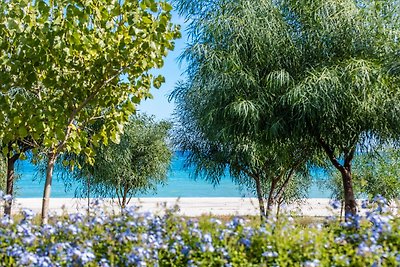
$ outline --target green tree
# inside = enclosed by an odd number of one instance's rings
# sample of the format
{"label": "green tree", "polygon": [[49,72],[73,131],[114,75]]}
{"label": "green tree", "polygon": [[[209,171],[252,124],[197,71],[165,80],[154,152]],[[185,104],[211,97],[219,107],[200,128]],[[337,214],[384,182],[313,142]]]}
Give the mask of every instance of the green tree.
{"label": "green tree", "polygon": [[[41,140],[41,149],[46,152],[48,163],[43,197],[42,218],[46,224],[54,164],[59,154],[64,152],[77,153],[85,153],[88,160],[92,163],[93,149],[85,146],[87,142],[87,133],[82,129],[100,119],[105,120],[102,128],[91,138],[94,145],[101,143],[107,144],[109,140],[118,143],[124,125],[135,110],[135,106],[142,99],[149,96],[149,88],[153,85],[158,88],[164,80],[163,76],[154,77],[148,73],[150,69],[163,66],[163,58],[173,47],[173,40],[179,37],[179,27],[170,24],[172,7],[167,2],[150,0],[142,1],[93,0],[81,1],[60,0],[46,1],[13,0],[0,3],[0,44],[1,66],[0,74],[2,97],[0,119],[7,118],[9,123],[2,129],[1,134],[4,143],[15,142],[28,136],[36,140]],[[9,91],[21,90],[29,97],[27,102],[19,95],[11,97]],[[2,152],[8,154],[8,147]]]}
{"label": "green tree", "polygon": [[[201,177],[217,186],[221,178],[228,171],[234,182],[247,191],[254,192],[258,199],[261,219],[270,216],[273,205],[287,203],[300,199],[300,195],[304,197],[303,191],[308,189],[307,185],[292,186],[293,179],[301,173],[305,175],[301,176],[306,182],[308,175],[307,163],[309,150],[307,148],[299,149],[289,142],[281,143],[277,139],[273,145],[264,143],[259,140],[255,141],[248,138],[228,135],[223,137],[214,135],[216,129],[208,124],[199,126],[200,121],[205,111],[203,108],[213,108],[209,106],[199,108],[197,104],[207,96],[196,94],[194,88],[186,88],[185,92],[180,91],[180,95],[185,99],[174,97],[177,102],[179,126],[174,129],[173,142],[178,150],[183,152],[186,157],[186,167],[194,167],[194,177]],[[289,186],[292,190],[290,197],[287,193]]]}
{"label": "green tree", "polygon": [[95,150],[94,165],[87,164],[83,157],[76,159],[80,162],[81,168],[76,168],[72,173],[72,177],[80,183],[79,191],[81,195],[101,197],[117,197],[121,208],[126,207],[132,196],[138,193],[144,193],[150,190],[155,190],[157,185],[166,181],[168,171],[170,166],[173,153],[167,142],[168,133],[171,127],[170,123],[165,121],[155,122],[153,118],[146,116],[137,116],[130,120],[125,127],[119,144],[111,144],[107,146],[102,145]]}
{"label": "green tree", "polygon": [[398,137],[399,83],[393,58],[399,50],[398,36],[399,30],[397,1],[371,1],[335,0],[301,1],[287,0],[275,1],[265,0],[255,3],[247,0],[233,1],[203,1],[199,4],[186,0],[182,0],[177,2],[181,11],[193,19],[189,28],[192,40],[183,57],[188,61],[188,82],[184,86],[202,88],[205,99],[200,103],[214,108],[204,111],[202,120],[217,131],[223,129],[219,136],[256,136],[260,134],[306,140],[310,147],[323,151],[331,163],[341,173],[346,214],[353,214],[357,212],[352,183],[352,162],[357,146],[363,138],[374,138],[382,141]]}
{"label": "green tree", "polygon": [[397,23],[393,18],[389,20],[390,0],[386,5],[380,1],[315,1],[311,4],[306,1],[284,1],[284,6],[290,16],[285,17],[292,26],[291,35],[294,45],[301,54],[296,74],[292,76],[293,84],[284,97],[284,102],[291,113],[290,128],[296,135],[311,136],[327,155],[331,163],[341,173],[346,215],[357,213],[353,187],[352,164],[358,144],[367,139],[386,139],[393,130],[399,132],[395,116],[399,100],[398,78],[389,74],[387,58],[395,51],[396,45],[391,27]]}
{"label": "green tree", "polygon": [[274,120],[280,113],[277,98],[288,86],[286,79],[287,73],[283,71],[267,72],[275,66],[290,62],[291,58],[281,58],[286,50],[285,26],[278,21],[281,16],[269,1],[260,1],[255,5],[249,1],[202,1],[194,3],[190,1],[177,1],[179,10],[191,20],[189,28],[191,40],[181,58],[188,61],[187,68],[188,79],[177,86],[171,97],[178,103],[177,115],[181,126],[176,132],[175,142],[179,148],[189,153],[188,163],[197,166],[197,173],[216,183],[227,168],[236,182],[249,188],[254,188],[258,197],[261,217],[268,215],[273,205],[283,201],[285,192],[292,179],[302,172],[307,172],[307,162],[314,153],[307,140],[300,137],[292,138],[281,138],[277,133],[277,124]]}

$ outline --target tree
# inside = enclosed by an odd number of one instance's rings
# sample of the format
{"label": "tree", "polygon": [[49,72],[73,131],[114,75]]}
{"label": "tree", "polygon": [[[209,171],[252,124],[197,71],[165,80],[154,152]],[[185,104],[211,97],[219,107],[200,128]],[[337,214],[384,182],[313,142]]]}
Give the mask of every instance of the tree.
{"label": "tree", "polygon": [[[269,1],[261,1],[255,5],[247,1],[202,1],[194,3],[190,1],[177,1],[179,10],[191,20],[189,29],[191,41],[181,58],[188,61],[187,75],[188,79],[177,86],[171,97],[178,103],[177,115],[181,126],[176,132],[175,143],[189,155],[188,163],[197,166],[197,173],[216,183],[227,167],[237,183],[255,189],[259,202],[261,217],[268,216],[273,205],[282,201],[285,190],[293,178],[302,171],[307,171],[307,162],[314,153],[307,140],[300,137],[292,138],[280,138],[276,131],[277,122],[273,120],[280,114],[277,97],[288,85],[285,79],[287,73],[283,71],[267,72],[275,65],[281,65],[291,60],[280,57],[286,50],[285,29],[283,23],[274,23],[281,17]],[[264,198],[267,206],[265,210]]]}
{"label": "tree", "polygon": [[[301,178],[308,177],[307,163],[309,150],[307,148],[299,149],[287,140],[280,144],[278,139],[274,144],[268,144],[259,140],[255,141],[248,138],[235,136],[215,137],[213,134],[216,129],[207,124],[199,125],[205,106],[199,109],[197,103],[208,96],[196,94],[194,88],[186,88],[185,92],[180,91],[180,95],[185,99],[174,97],[177,102],[179,126],[174,129],[173,142],[178,150],[183,152],[186,156],[186,167],[194,166],[194,176],[203,178],[216,185],[228,170],[234,182],[242,187],[255,193],[258,199],[261,221],[271,215],[272,208],[276,204],[280,205],[285,201],[287,203],[300,198],[301,190],[309,187],[305,186],[292,186],[293,179],[301,173],[305,175]],[[285,191],[288,187],[292,188],[290,197]],[[205,108],[214,108],[210,105]]]}
{"label": "tree", "polygon": [[290,15],[286,17],[292,26],[292,39],[302,56],[298,70],[293,78],[293,85],[284,97],[287,109],[292,111],[290,123],[293,131],[300,135],[312,137],[325,152],[334,167],[340,172],[342,179],[346,216],[357,212],[353,188],[352,163],[358,144],[362,144],[362,140],[374,138],[383,140],[389,136],[393,129],[398,132],[398,126],[387,118],[393,118],[393,110],[398,110],[398,78],[389,74],[387,58],[394,50],[395,45],[392,33],[388,33],[386,29],[395,24],[394,20],[388,21],[382,20],[381,16],[388,18],[385,14],[374,15],[381,8],[382,3],[378,1],[355,2],[351,1],[315,1],[311,4],[306,1],[284,1],[284,6]]}
{"label": "tree", "polygon": [[[25,129],[19,125],[23,122],[26,122],[30,120],[32,115],[28,112],[20,112],[24,102],[28,102],[29,98],[25,91],[20,88],[16,88],[0,94],[0,118],[2,119],[0,123],[0,129],[3,129],[0,135],[4,134],[5,143],[0,142],[0,146],[1,150],[5,156],[6,167],[4,171],[6,175],[5,184],[5,194],[13,196],[14,194],[15,170],[15,165],[18,159],[26,159],[25,153],[30,150],[38,146],[37,142],[29,136],[26,136]],[[11,217],[12,200],[7,202],[4,208],[4,214]]]}
{"label": "tree", "polygon": [[374,138],[382,141],[398,136],[399,82],[391,60],[399,50],[398,35],[398,6],[395,1],[364,1],[342,0],[318,1],[266,0],[255,3],[246,0],[234,1],[203,1],[199,4],[181,0],[177,7],[193,19],[189,28],[192,40],[183,57],[189,62],[187,71],[189,78],[186,86],[203,88],[203,94],[209,96],[200,104],[214,107],[204,111],[203,121],[214,122],[209,126],[217,130],[223,128],[222,136],[228,133],[232,136],[256,136],[260,134],[306,140],[310,147],[323,151],[333,166],[341,173],[346,215],[357,213],[352,182],[352,162],[357,146],[362,138]]}
{"label": "tree", "polygon": [[81,168],[73,170],[72,175],[80,184],[80,192],[84,195],[89,195],[105,197],[117,197],[121,208],[125,208],[132,196],[138,193],[143,193],[156,189],[157,184],[165,182],[173,154],[167,142],[167,138],[171,125],[167,121],[155,122],[153,118],[145,116],[136,116],[131,119],[125,127],[124,133],[119,144],[111,144],[107,146],[101,146],[95,150],[94,165],[87,164],[83,157],[76,159],[80,162]]}
{"label": "tree", "polygon": [[[6,117],[10,123],[1,133],[4,144],[29,136],[36,140],[41,139],[42,150],[46,151],[48,162],[43,199],[42,218],[46,224],[54,164],[59,154],[64,152],[85,153],[90,163],[94,150],[84,146],[87,142],[87,133],[81,129],[99,119],[104,119],[103,127],[92,137],[93,145],[110,141],[118,143],[124,125],[135,110],[135,106],[141,99],[149,96],[149,88],[153,85],[158,88],[164,80],[163,76],[154,77],[148,72],[151,68],[163,66],[163,58],[173,47],[173,39],[179,38],[179,28],[171,24],[171,7],[168,3],[151,0],[147,1],[135,1],[97,0],[77,1],[63,0],[45,1],[13,0],[0,3],[0,28],[1,66],[0,77],[4,101],[1,108],[2,117]],[[29,97],[29,101],[19,101],[17,96],[11,98],[8,93],[16,89],[23,90]],[[21,115],[19,110],[26,110]],[[8,153],[7,148],[2,153]]]}

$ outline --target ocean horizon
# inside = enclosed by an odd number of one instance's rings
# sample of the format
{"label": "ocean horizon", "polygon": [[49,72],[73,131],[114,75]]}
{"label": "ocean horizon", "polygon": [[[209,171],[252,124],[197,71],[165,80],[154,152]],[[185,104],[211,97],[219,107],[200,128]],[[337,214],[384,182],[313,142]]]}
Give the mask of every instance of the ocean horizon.
{"label": "ocean horizon", "polygon": [[[253,193],[244,191],[235,183],[229,175],[221,177],[220,183],[215,186],[209,182],[199,178],[193,179],[192,174],[193,170],[184,168],[184,157],[177,152],[172,160],[170,169],[166,180],[165,185],[158,185],[156,190],[143,194],[138,194],[134,197],[146,198],[183,197],[256,197]],[[15,185],[15,196],[18,198],[40,198],[43,196],[44,178],[30,162],[26,160],[24,161],[19,161],[16,167],[16,171],[19,177]],[[61,178],[60,173],[56,171],[53,178],[51,193],[51,198],[72,198],[76,196],[77,185],[74,185],[70,180],[66,184]],[[311,175],[314,182],[310,188],[308,198],[330,198],[330,192],[319,188],[316,181],[323,179],[326,177],[322,170],[312,170]]]}

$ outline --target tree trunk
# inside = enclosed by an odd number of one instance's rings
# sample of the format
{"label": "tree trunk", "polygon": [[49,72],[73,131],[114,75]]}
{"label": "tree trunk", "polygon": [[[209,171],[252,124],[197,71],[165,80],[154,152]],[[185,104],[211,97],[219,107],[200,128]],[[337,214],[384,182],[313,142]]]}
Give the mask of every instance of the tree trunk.
{"label": "tree trunk", "polygon": [[126,182],[124,185],[123,197],[122,200],[121,209],[125,209],[126,208],[127,200],[128,189],[128,185]]}
{"label": "tree trunk", "polygon": [[256,187],[257,196],[259,204],[260,213],[260,217],[261,221],[264,221],[266,217],[265,207],[264,205],[263,192],[261,186],[261,184],[259,176],[254,176],[253,178],[255,179]]}
{"label": "tree trunk", "polygon": [[43,196],[42,207],[42,224],[47,224],[48,222],[48,218],[49,204],[51,189],[52,179],[54,167],[57,156],[55,153],[49,153],[48,156],[48,160],[46,174],[46,178]]}
{"label": "tree trunk", "polygon": [[352,178],[351,171],[347,169],[342,169],[344,170],[341,170],[343,184],[344,190],[344,201],[345,219],[348,220],[349,216],[353,216],[357,214],[357,205],[355,199],[352,183]]}
{"label": "tree trunk", "polygon": [[[15,173],[15,163],[18,159],[19,158],[19,154],[17,154],[10,157],[9,155],[7,158],[7,173],[6,190],[6,194],[9,195],[13,196],[14,191],[13,189],[14,185]],[[10,216],[11,216],[12,200],[9,202],[5,202],[4,210],[4,214]]]}
{"label": "tree trunk", "polygon": [[90,215],[90,175],[88,175],[87,178],[87,213],[89,217]]}
{"label": "tree trunk", "polygon": [[342,176],[343,187],[344,191],[344,196],[345,208],[344,206],[345,214],[345,221],[349,220],[349,216],[353,216],[357,214],[357,205],[355,199],[352,182],[351,167],[353,158],[355,154],[356,142],[354,144],[351,148],[344,150],[344,165],[340,164],[336,158],[333,149],[325,142],[320,138],[317,140],[325,151],[333,165],[339,170]]}
{"label": "tree trunk", "polygon": [[273,180],[272,178],[271,184],[270,191],[268,196],[267,205],[266,217],[268,217],[272,214],[272,210],[274,203],[274,193],[277,181],[278,180],[274,178]]}

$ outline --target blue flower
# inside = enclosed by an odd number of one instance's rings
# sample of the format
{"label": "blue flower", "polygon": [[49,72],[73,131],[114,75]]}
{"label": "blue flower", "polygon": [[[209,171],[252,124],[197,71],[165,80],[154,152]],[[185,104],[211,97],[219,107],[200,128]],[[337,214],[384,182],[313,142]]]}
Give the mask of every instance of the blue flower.
{"label": "blue flower", "polygon": [[266,251],[262,253],[262,256],[267,258],[278,257],[278,253],[274,251]]}
{"label": "blue flower", "polygon": [[337,209],[341,207],[341,202],[338,200],[332,200],[331,199],[330,204],[334,209]]}
{"label": "blue flower", "polygon": [[2,197],[4,201],[9,203],[13,200],[13,196],[9,194],[5,195],[2,196],[4,197]]}
{"label": "blue flower", "polygon": [[303,267],[316,267],[320,266],[320,261],[317,259],[315,259],[311,261],[310,260],[306,261],[303,263]]}
{"label": "blue flower", "polygon": [[34,218],[35,214],[32,210],[28,209],[24,209],[23,208],[22,213],[24,217],[24,220],[32,220]]}

